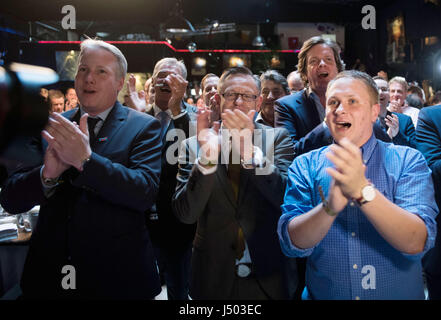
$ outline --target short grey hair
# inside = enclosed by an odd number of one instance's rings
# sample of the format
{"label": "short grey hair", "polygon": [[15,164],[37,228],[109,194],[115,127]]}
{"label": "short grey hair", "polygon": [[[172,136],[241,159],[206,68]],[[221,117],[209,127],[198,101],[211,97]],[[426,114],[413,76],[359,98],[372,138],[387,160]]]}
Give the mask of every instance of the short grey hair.
{"label": "short grey hair", "polygon": [[181,73],[181,75],[185,80],[187,77],[187,69],[185,65],[183,60],[177,60],[176,58],[172,57],[167,57],[158,61],[155,65],[153,72],[153,77],[156,77],[162,67],[166,65],[169,66],[177,66]]}
{"label": "short grey hair", "polygon": [[81,43],[80,48],[80,53],[78,59],[77,69],[82,57],[87,49],[91,49],[96,48],[104,49],[113,54],[117,61],[118,66],[117,73],[117,78],[125,78],[127,73],[128,64],[126,59],[122,52],[115,46],[101,40],[91,39],[86,39]]}
{"label": "short grey hair", "polygon": [[216,74],[212,73],[209,73],[205,75],[202,79],[200,85],[202,91],[204,90],[205,86],[205,82],[210,78],[216,78],[220,79],[219,78]]}
{"label": "short grey hair", "polygon": [[255,84],[258,92],[260,95],[260,80],[259,76],[253,74],[247,67],[242,66],[240,67],[232,67],[225,70],[222,74],[219,81],[218,86],[218,91],[220,94],[224,93],[223,91],[223,87],[224,83],[228,77],[236,75],[251,76],[249,77],[253,78]]}
{"label": "short grey hair", "polygon": [[327,92],[331,86],[338,80],[343,78],[347,78],[351,79],[358,80],[364,83],[368,91],[368,93],[371,99],[372,104],[379,104],[379,95],[378,88],[374,80],[367,73],[356,70],[346,70],[348,71],[343,71],[337,74],[337,76],[328,83]]}
{"label": "short grey hair", "polygon": [[403,89],[404,93],[405,94],[406,94],[408,89],[408,85],[406,80],[405,78],[400,76],[395,76],[397,77],[393,77],[390,81],[389,79],[389,86],[393,83],[397,83],[401,85]]}
{"label": "short grey hair", "polygon": [[266,80],[270,80],[276,83],[281,85],[286,95],[290,94],[290,91],[289,86],[287,80],[283,75],[278,72],[274,70],[266,70],[260,77],[260,81],[262,82]]}

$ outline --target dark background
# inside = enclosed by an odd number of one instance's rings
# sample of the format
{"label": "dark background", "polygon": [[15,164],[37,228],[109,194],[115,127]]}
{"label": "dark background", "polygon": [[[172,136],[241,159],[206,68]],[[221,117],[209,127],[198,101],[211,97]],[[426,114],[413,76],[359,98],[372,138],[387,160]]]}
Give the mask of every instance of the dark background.
{"label": "dark background", "polygon": [[[173,48],[186,49],[187,42],[194,41],[199,49],[259,49],[248,43],[236,42],[241,30],[250,30],[251,40],[256,34],[256,25],[260,24],[260,33],[267,43],[265,49],[276,50],[280,49],[279,39],[275,32],[276,23],[284,22],[334,23],[345,27],[345,46],[342,53],[347,68],[351,68],[358,57],[366,67],[366,71],[372,76],[382,69],[388,72],[390,78],[396,75],[404,76],[410,81],[415,80],[420,83],[426,78],[435,89],[441,89],[441,9],[439,0],[364,1],[348,0],[332,0],[328,1],[308,0],[285,1],[269,0],[215,0],[211,1],[183,0],[179,2],[175,0],[109,0],[105,1],[91,0],[56,0],[48,1],[18,0],[8,1],[0,7],[0,45],[3,63],[15,61],[46,66],[56,69],[54,52],[58,50],[78,50],[78,44],[38,44],[38,40],[69,40],[69,35],[61,26],[61,19],[66,15],[61,13],[61,8],[67,4],[75,6],[77,22],[75,33],[79,36],[85,34],[94,37],[98,31],[110,33],[102,40],[117,40],[122,36],[132,33],[141,33],[148,36],[150,40],[160,40],[159,26],[170,17],[177,3],[183,16],[195,26],[206,24],[214,20],[224,23],[236,22],[236,33],[197,36],[189,38],[173,39]],[[202,76],[191,74],[192,59],[197,55],[207,59],[207,72],[221,73],[223,66],[223,53],[175,52],[166,45],[130,44],[117,44],[129,61],[129,72],[151,72],[156,61],[165,56],[173,56],[184,59],[189,70],[189,80],[200,80]],[[400,63],[386,63],[387,21],[399,14],[404,17],[405,33],[405,60]],[[360,24],[364,16],[360,10],[366,3],[376,8],[376,30],[364,30]],[[271,53],[251,53],[251,67],[256,74],[267,67]],[[278,71],[285,75],[296,68],[298,53],[280,53],[279,57],[286,67]],[[438,41],[430,45],[425,44],[425,37],[437,37]],[[54,28],[41,33],[42,27],[39,22]]]}

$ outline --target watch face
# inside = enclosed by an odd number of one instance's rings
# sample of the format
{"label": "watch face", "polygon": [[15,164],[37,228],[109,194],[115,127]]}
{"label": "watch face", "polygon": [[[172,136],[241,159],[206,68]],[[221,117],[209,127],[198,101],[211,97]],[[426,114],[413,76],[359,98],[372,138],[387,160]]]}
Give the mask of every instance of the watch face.
{"label": "watch face", "polygon": [[366,185],[362,190],[362,195],[365,201],[372,201],[375,197],[375,188],[371,185]]}

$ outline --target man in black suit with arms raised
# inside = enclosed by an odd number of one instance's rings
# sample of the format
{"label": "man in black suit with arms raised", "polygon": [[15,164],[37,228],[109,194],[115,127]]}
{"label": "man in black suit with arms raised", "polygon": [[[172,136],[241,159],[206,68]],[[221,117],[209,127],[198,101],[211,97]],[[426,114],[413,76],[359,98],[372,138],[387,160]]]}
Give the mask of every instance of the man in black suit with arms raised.
{"label": "man in black suit with arms raised", "polygon": [[188,300],[188,288],[192,243],[195,231],[195,225],[187,225],[180,222],[175,216],[172,210],[171,202],[176,186],[176,177],[178,170],[178,155],[180,142],[189,137],[191,120],[196,118],[197,108],[187,104],[183,100],[188,82],[186,81],[187,71],[184,62],[168,57],[158,61],[155,66],[152,78],[152,84],[155,88],[155,100],[152,108],[148,113],[159,119],[161,124],[163,146],[162,151],[161,173],[159,191],[156,203],[147,213],[148,217],[148,227],[151,234],[160,270],[164,276],[167,287],[167,295],[169,300]]}

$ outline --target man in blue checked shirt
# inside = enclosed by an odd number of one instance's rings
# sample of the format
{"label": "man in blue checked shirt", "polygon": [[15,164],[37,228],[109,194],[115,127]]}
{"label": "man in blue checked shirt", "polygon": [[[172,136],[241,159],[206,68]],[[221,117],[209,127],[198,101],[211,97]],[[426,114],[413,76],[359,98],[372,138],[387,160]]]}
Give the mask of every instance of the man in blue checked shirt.
{"label": "man in blue checked shirt", "polygon": [[283,252],[289,257],[307,257],[306,286],[302,298],[309,299],[424,299],[421,258],[433,246],[436,233],[435,217],[439,211],[435,202],[431,173],[421,153],[414,149],[377,140],[373,134],[373,125],[379,114],[378,91],[375,82],[365,73],[352,70],[339,73],[336,78],[329,83],[326,95],[326,122],[336,143],[297,157],[289,168],[287,186],[278,231]]}

